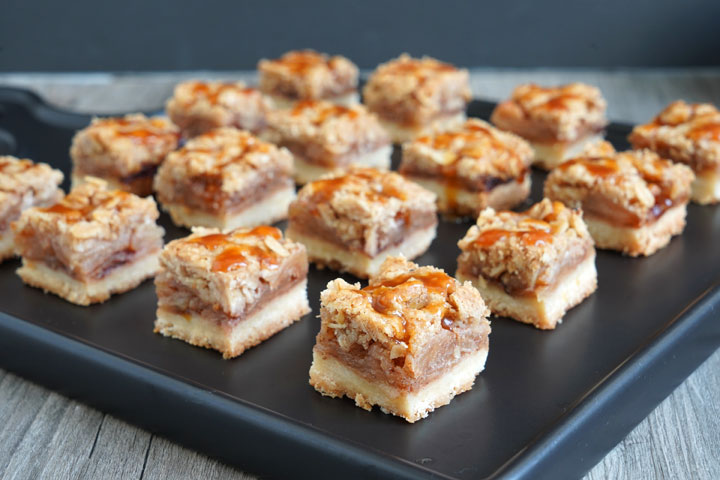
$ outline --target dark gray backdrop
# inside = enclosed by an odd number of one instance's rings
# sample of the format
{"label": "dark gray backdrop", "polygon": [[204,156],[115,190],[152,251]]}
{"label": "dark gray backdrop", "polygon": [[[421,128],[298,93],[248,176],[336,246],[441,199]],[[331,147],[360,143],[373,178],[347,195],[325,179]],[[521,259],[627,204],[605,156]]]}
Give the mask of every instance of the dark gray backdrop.
{"label": "dark gray backdrop", "polygon": [[118,0],[112,2],[95,0],[0,0],[0,71],[124,71],[210,69],[228,70],[253,69],[259,57],[272,57],[292,48],[311,47],[327,52],[344,54],[365,69],[405,51],[414,54],[427,54],[462,65],[516,67],[553,66],[697,66],[720,65],[720,1],[716,0],[567,0],[522,0],[499,2],[382,0],[348,1],[264,1]]}

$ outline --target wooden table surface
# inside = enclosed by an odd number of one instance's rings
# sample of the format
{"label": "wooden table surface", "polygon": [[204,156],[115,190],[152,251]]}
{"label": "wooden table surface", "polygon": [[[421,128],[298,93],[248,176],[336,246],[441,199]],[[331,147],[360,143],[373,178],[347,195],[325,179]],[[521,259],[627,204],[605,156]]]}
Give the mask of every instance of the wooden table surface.
{"label": "wooden table surface", "polygon": [[[39,386],[0,369],[0,475],[7,479],[72,478],[159,479],[164,478],[240,479],[252,477],[226,465]],[[717,351],[666,399],[595,467],[587,474],[586,479],[720,479],[720,351]],[[646,120],[672,100],[705,101],[720,105],[720,69],[647,71],[476,70],[471,73],[475,97],[494,99],[505,98],[515,84],[530,81],[546,84],[585,81],[600,87],[608,101],[610,120],[634,123]],[[34,89],[52,103],[77,111],[104,113],[150,110],[161,107],[177,81],[186,78],[254,79],[251,73],[190,73],[127,75],[93,74],[0,74],[0,85],[14,85]]]}

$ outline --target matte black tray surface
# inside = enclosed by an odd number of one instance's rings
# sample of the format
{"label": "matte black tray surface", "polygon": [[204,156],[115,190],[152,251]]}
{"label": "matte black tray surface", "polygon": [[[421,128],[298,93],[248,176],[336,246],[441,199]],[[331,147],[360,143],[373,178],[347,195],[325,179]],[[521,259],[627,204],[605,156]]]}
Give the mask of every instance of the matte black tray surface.
{"label": "matte black tray surface", "polygon": [[[319,325],[319,293],[336,273],[310,268],[309,296],[313,313],[237,359],[226,361],[215,353],[152,333],[156,300],[152,281],[100,305],[82,308],[23,285],[14,272],[20,262],[10,261],[0,265],[0,365],[189,446],[264,476],[283,478],[308,475],[354,478],[572,478],[584,474],[657,404],[720,345],[720,325],[718,321],[720,254],[720,208],[690,205],[686,232],[650,258],[631,259],[612,252],[598,251],[599,290],[567,315],[555,332],[540,331],[507,319],[493,318],[489,358],[472,391],[463,394],[414,425],[375,410],[370,413],[355,407],[352,401],[322,397],[308,385],[311,350]],[[33,94],[17,89],[0,89],[0,151],[43,161],[69,172],[68,148],[73,131],[86,125],[91,117],[54,110]],[[441,222],[431,250],[417,260],[454,272],[459,251],[456,244],[470,224]],[[626,148],[627,126],[612,124],[606,135],[618,148]],[[474,101],[468,114],[488,118],[491,103]],[[532,200],[539,200],[544,174],[534,172]],[[169,239],[188,234],[162,218]]]}

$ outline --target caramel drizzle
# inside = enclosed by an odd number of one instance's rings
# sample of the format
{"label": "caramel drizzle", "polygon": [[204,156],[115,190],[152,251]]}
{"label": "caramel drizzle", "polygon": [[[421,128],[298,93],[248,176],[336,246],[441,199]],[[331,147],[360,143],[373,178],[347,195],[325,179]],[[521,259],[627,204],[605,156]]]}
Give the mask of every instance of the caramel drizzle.
{"label": "caramel drizzle", "polygon": [[382,202],[390,198],[395,198],[404,201],[407,197],[405,192],[381,181],[382,174],[371,169],[358,169],[348,174],[328,179],[317,180],[311,183],[312,193],[312,202],[316,205],[328,203],[336,192],[355,181],[360,180],[367,184],[367,188],[362,191],[370,201],[378,201]]}
{"label": "caramel drizzle", "polygon": [[220,96],[227,91],[234,91],[243,94],[249,94],[255,91],[255,89],[251,87],[240,88],[237,84],[228,82],[227,83],[211,84],[203,82],[195,82],[191,84],[191,93],[195,96],[200,96],[212,104],[217,104]]}
{"label": "caramel drizzle", "polygon": [[316,126],[321,125],[331,118],[337,118],[345,116],[351,119],[357,118],[359,114],[357,110],[348,107],[311,100],[300,100],[294,107],[291,112],[291,116],[297,117],[303,115],[308,111],[312,112],[313,114],[310,120]]}
{"label": "caramel drizzle", "polygon": [[166,139],[170,137],[176,140],[180,138],[180,133],[170,130],[167,124],[163,119],[156,117],[141,121],[133,120],[123,117],[115,117],[100,120],[93,125],[97,126],[102,125],[112,127],[114,135],[118,137],[127,137],[138,143],[157,141]]}
{"label": "caramel drizzle", "polygon": [[216,255],[210,271],[226,273],[247,267],[250,256],[257,259],[263,269],[277,269],[280,263],[280,258],[262,242],[262,246],[237,243],[231,240],[240,240],[250,237],[271,237],[278,240],[283,236],[280,230],[274,227],[266,226],[259,226],[250,230],[244,231],[236,231],[225,234],[221,233],[202,236],[190,239],[187,243],[199,244],[213,252],[221,248],[223,249]]}
{"label": "caramel drizzle", "polygon": [[[527,117],[530,110],[539,109],[551,111],[567,111],[570,107],[572,101],[582,101],[589,110],[595,106],[595,101],[581,94],[570,91],[569,85],[558,87],[542,87],[534,84],[529,86],[527,91],[520,94],[514,95],[514,100],[521,108]],[[549,98],[543,102],[533,106],[533,99],[539,95],[547,95]]]}
{"label": "caramel drizzle", "polygon": [[71,204],[75,196],[71,193],[58,203],[49,207],[40,208],[39,211],[47,213],[56,214],[62,216],[65,221],[69,223],[75,223],[87,219],[92,212],[99,208],[106,206],[112,202],[116,202],[131,198],[131,194],[123,191],[112,191],[107,194],[106,198],[95,204],[92,203],[75,206]]}
{"label": "caramel drizzle", "polygon": [[[553,201],[552,203],[553,211],[545,215],[539,219],[527,216],[517,222],[518,230],[496,229],[489,229],[481,232],[480,235],[471,243],[478,248],[485,248],[490,247],[505,238],[516,238],[526,246],[534,246],[542,244],[551,244],[553,240],[554,229],[551,223],[557,220],[561,212],[565,210],[564,206],[561,202]],[[514,216],[524,216],[525,214],[510,212],[505,212]]]}
{"label": "caramel drizzle", "polygon": [[332,70],[335,66],[335,58],[329,58],[325,55],[312,51],[307,50],[305,51],[299,51],[289,52],[273,62],[284,67],[291,72],[297,74],[304,74],[311,69],[320,65],[326,66]]}

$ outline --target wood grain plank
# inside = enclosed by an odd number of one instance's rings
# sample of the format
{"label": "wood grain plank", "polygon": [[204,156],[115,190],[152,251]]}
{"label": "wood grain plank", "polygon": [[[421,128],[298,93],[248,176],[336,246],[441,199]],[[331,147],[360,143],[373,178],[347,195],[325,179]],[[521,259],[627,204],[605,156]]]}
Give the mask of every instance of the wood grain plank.
{"label": "wood grain plank", "polygon": [[105,415],[92,450],[89,454],[89,457],[78,477],[86,479],[110,478],[127,479],[137,479],[141,478],[144,459],[150,444],[151,434],[145,431],[109,415]]}

